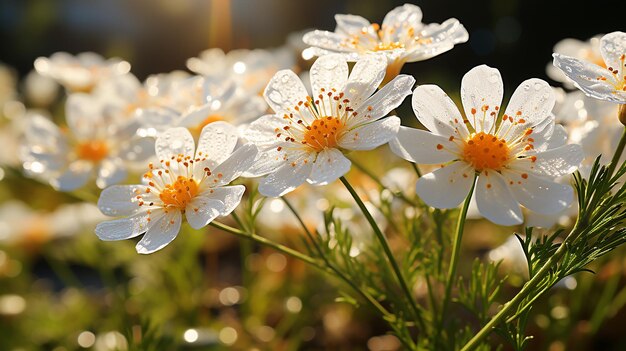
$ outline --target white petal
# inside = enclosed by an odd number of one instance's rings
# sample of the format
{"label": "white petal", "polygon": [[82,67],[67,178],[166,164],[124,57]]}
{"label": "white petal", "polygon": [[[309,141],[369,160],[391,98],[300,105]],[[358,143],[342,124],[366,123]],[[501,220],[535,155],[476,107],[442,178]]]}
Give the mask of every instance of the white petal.
{"label": "white petal", "polygon": [[412,48],[410,48],[405,58],[406,62],[422,61],[433,57],[450,50],[457,44],[466,42],[469,38],[469,34],[463,25],[456,18],[451,18],[440,24],[428,24],[422,31],[423,37],[428,38],[432,41],[426,45],[417,44]]}
{"label": "white petal", "polygon": [[447,137],[452,136],[464,138],[469,134],[459,110],[449,96],[439,87],[435,85],[420,85],[413,91],[412,102],[412,106],[415,114],[420,123],[433,133]]}
{"label": "white petal", "polygon": [[350,106],[359,106],[375,92],[384,78],[386,71],[387,63],[387,59],[384,55],[376,54],[371,54],[364,56],[356,62],[350,74],[347,84],[345,85],[344,92],[348,100],[350,100]]}
{"label": "white petal", "polygon": [[[327,31],[315,30],[305,34],[303,37],[303,41],[307,44],[314,47],[322,48],[327,50],[322,50],[319,54],[324,53],[328,50],[332,51],[341,52],[351,52],[355,50],[355,49],[346,43],[348,38],[344,35]],[[352,56],[355,60],[358,56],[358,55]]]}
{"label": "white petal", "polygon": [[569,78],[573,81],[574,85],[580,89],[586,94],[591,97],[617,103],[626,104],[626,92],[616,91],[614,84],[617,83],[614,76],[606,69],[595,64],[580,60],[575,58],[557,54],[553,54],[554,60],[554,65],[562,71]]}
{"label": "white petal", "polygon": [[256,177],[265,175],[279,168],[284,162],[285,151],[278,151],[279,146],[283,148],[289,147],[289,143],[279,143],[274,146],[272,146],[259,151],[253,165],[246,171],[242,173],[242,176],[247,177]]}
{"label": "white petal", "polygon": [[103,190],[100,194],[97,205],[102,213],[109,216],[125,216],[135,213],[140,207],[138,206],[136,196],[140,195],[145,193],[147,187],[143,185],[113,185]]}
{"label": "white petal", "polygon": [[539,177],[532,173],[524,173],[524,176],[516,172],[503,172],[503,175],[508,183],[510,189],[518,202],[527,208],[540,214],[554,214],[567,208],[573,200],[574,196],[573,190],[570,185],[561,184]]}
{"label": "white petal", "polygon": [[66,121],[73,134],[80,139],[89,139],[93,137],[101,126],[103,113],[98,102],[93,96],[80,93],[73,93],[75,94],[70,94],[66,102]]}
{"label": "white petal", "polygon": [[337,179],[342,176],[350,170],[351,162],[344,156],[342,152],[337,149],[331,148],[333,149],[325,149],[317,155],[317,157],[314,163],[308,180],[311,184],[318,185],[325,185]]}
{"label": "white petal", "polygon": [[564,146],[538,153],[532,156],[536,157],[534,163],[531,157],[522,159],[511,165],[513,169],[520,167],[521,170],[528,170],[552,177],[557,177],[573,173],[578,168],[584,157],[582,146],[575,144],[564,145]]}
{"label": "white petal", "polygon": [[404,26],[413,27],[417,32],[422,26],[422,12],[419,6],[409,4],[405,4],[395,8],[386,14],[383,20],[382,24],[383,28],[386,27],[400,27]]}
{"label": "white petal", "polygon": [[364,27],[370,26],[370,22],[366,19],[360,16],[347,14],[336,14],[335,18],[337,25],[335,31],[337,33],[350,35],[362,31]]}
{"label": "white petal", "polygon": [[90,162],[76,161],[68,166],[67,170],[58,177],[50,181],[52,186],[61,191],[72,191],[84,186],[92,175],[93,167]]}
{"label": "white petal", "polygon": [[400,157],[413,163],[426,164],[446,163],[455,159],[459,148],[457,144],[445,137],[437,135],[427,131],[401,126],[395,139],[390,142],[390,147],[393,152]]}
{"label": "white petal", "polygon": [[248,170],[253,164],[257,155],[258,151],[255,145],[251,143],[248,143],[238,148],[229,158],[225,160],[212,170],[212,176],[218,176],[216,185],[221,186],[229,183],[240,176],[244,172]]}
{"label": "white petal", "polygon": [[95,229],[96,234],[102,241],[111,241],[129,239],[137,236],[143,233],[148,229],[148,225],[152,223],[148,221],[149,216],[152,220],[160,218],[164,213],[155,211],[150,215],[144,211],[131,217],[108,221],[102,222],[97,225]]}
{"label": "white petal", "polygon": [[401,123],[399,118],[395,116],[391,116],[386,118],[369,123],[363,126],[354,128],[342,136],[338,143],[340,147],[350,150],[371,150],[390,141],[396,136]]}
{"label": "white petal", "polygon": [[141,240],[137,243],[136,248],[137,252],[141,254],[149,254],[161,249],[171,242],[177,235],[180,229],[182,221],[182,216],[180,211],[176,210],[177,211],[172,211],[153,221],[148,230]]}
{"label": "white petal", "polygon": [[212,200],[221,202],[221,207],[216,207],[219,213],[219,216],[226,216],[230,214],[239,204],[245,191],[245,186],[241,185],[237,185],[233,186],[227,186],[211,189],[212,191],[207,191],[201,195]]}
{"label": "white petal", "polygon": [[187,221],[192,228],[197,229],[203,228],[213,220],[220,215],[220,210],[225,206],[221,201],[202,196],[197,196],[187,206],[185,213]]}
{"label": "white petal", "polygon": [[30,145],[36,145],[56,151],[62,152],[62,150],[65,146],[66,142],[60,131],[59,127],[48,118],[38,114],[35,114],[27,119],[26,125],[24,129],[24,133],[27,141]]}
{"label": "white petal", "polygon": [[[311,90],[313,96],[317,96],[320,94],[326,95],[322,90],[323,88],[325,92],[329,92],[333,89],[342,90],[348,78],[348,66],[344,58],[341,55],[335,54],[323,56],[316,60],[309,71],[312,91]],[[327,110],[324,115],[332,115],[333,111],[330,111],[330,104],[326,104],[325,106]]]}
{"label": "white petal", "polygon": [[474,179],[474,170],[463,162],[455,162],[421,177],[416,184],[416,192],[423,201],[430,206],[437,208],[455,208],[467,197]]}
{"label": "white petal", "polygon": [[97,186],[102,189],[112,185],[117,184],[125,180],[127,176],[127,172],[124,164],[121,159],[117,158],[111,159],[105,159],[101,161],[97,176],[96,183]]}
{"label": "white petal", "polygon": [[208,167],[211,169],[225,160],[231,155],[236,145],[237,145],[239,133],[236,127],[225,122],[218,121],[209,124],[204,127],[199,138],[197,151],[196,152],[196,158],[207,158],[210,164]]}
{"label": "white petal", "polygon": [[494,223],[507,226],[521,224],[523,220],[521,209],[505,182],[502,176],[496,172],[484,172],[479,175],[475,190],[476,194],[476,199],[479,211],[486,218]]}
{"label": "white petal", "polygon": [[279,197],[293,190],[304,182],[310,175],[313,162],[313,155],[302,154],[302,156],[292,161],[289,161],[279,168],[274,172],[270,174],[260,181],[259,186],[259,191],[262,195],[270,197]]}
{"label": "white petal", "polygon": [[156,154],[159,160],[168,160],[180,154],[184,156],[194,156],[195,143],[191,134],[186,128],[180,127],[172,128],[167,130],[156,139],[155,148]]}
{"label": "white petal", "polygon": [[499,70],[484,65],[480,65],[472,69],[465,74],[462,80],[461,87],[461,97],[467,119],[477,132],[484,131],[488,133],[496,121],[501,104],[503,95],[503,82]]}
{"label": "white petal", "polygon": [[617,31],[605,35],[601,38],[600,47],[601,54],[607,66],[619,71],[618,77],[623,79],[623,75],[626,67],[624,67],[625,62],[623,57],[626,53],[626,33]]}
{"label": "white petal", "polygon": [[275,74],[268,84],[264,92],[264,98],[271,108],[279,115],[295,112],[294,107],[296,107],[300,101],[305,102],[308,95],[307,91],[299,77],[292,70],[281,70]]}
{"label": "white petal", "polygon": [[503,137],[506,132],[506,140],[513,140],[519,137],[527,128],[534,127],[550,117],[556,99],[553,88],[546,82],[542,80],[533,78],[525,81],[520,84],[513,94],[507,107],[498,134]]}
{"label": "white petal", "polygon": [[358,121],[371,120],[376,120],[386,115],[401,104],[407,96],[411,94],[411,89],[416,81],[413,77],[406,75],[398,75],[381,89],[369,98],[363,102],[363,104],[356,109],[357,117],[352,120]]}
{"label": "white petal", "polygon": [[126,161],[133,162],[145,162],[151,157],[155,155],[154,147],[155,143],[155,139],[148,137],[136,137],[129,141],[129,143],[124,145],[120,151],[119,155]]}

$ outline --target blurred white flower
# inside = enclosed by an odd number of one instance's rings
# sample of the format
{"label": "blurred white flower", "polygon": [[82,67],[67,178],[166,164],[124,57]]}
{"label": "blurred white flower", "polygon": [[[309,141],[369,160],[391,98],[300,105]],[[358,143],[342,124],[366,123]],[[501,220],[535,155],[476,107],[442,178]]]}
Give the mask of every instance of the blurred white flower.
{"label": "blurred white flower", "polygon": [[100,55],[92,52],[86,52],[78,54],[75,56],[65,52],[57,52],[48,58],[44,57],[37,58],[34,63],[35,68],[40,74],[54,79],[71,92],[89,92],[100,82],[114,76],[124,74],[130,71],[130,64],[117,58],[105,59]]}
{"label": "blurred white flower", "polygon": [[388,60],[389,70],[392,74],[390,78],[398,74],[404,63],[425,60],[450,50],[457,44],[466,42],[469,37],[465,28],[455,19],[449,19],[441,24],[422,24],[422,13],[420,7],[410,4],[405,4],[390,11],[385,17],[381,25],[371,23],[363,17],[354,15],[335,15],[337,26],[334,32],[316,30],[308,33],[302,39],[313,48],[309,50],[315,57],[331,53],[340,53],[349,61],[354,61],[366,54],[374,52],[384,53]]}
{"label": "blurred white flower", "polygon": [[47,76],[42,75],[35,70],[32,70],[24,79],[22,83],[25,99],[30,103],[36,106],[42,107],[46,107],[52,104],[57,97],[59,92],[59,86],[54,79]]}
{"label": "blurred white flower", "polygon": [[97,186],[103,188],[121,182],[126,178],[128,167],[139,162],[144,162],[153,155],[151,139],[137,136],[136,131],[137,126],[134,121],[126,122],[113,121],[107,118],[103,110],[103,103],[93,96],[80,93],[69,95],[66,105],[66,121],[69,129],[61,129],[49,119],[41,115],[33,115],[26,121],[24,140],[20,153],[24,169],[28,175],[49,181],[52,186],[62,191],[70,191],[84,186],[95,173]]}
{"label": "blurred white flower", "polygon": [[157,138],[155,148],[159,163],[156,167],[150,165],[150,169],[144,176],[144,185],[118,185],[107,188],[101,194],[97,205],[103,213],[110,216],[129,216],[124,218],[103,222],[97,225],[96,233],[101,240],[124,240],[146,233],[136,246],[138,253],[148,254],[160,250],[176,237],[180,229],[183,213],[192,228],[199,229],[205,226],[218,216],[227,216],[237,207],[245,190],[243,185],[227,185],[250,167],[257,153],[256,147],[250,143],[235,149],[239,138],[235,127],[223,122],[217,122],[206,126],[202,131],[197,150],[192,136],[186,128],[171,128]]}
{"label": "blurred white flower", "polygon": [[528,263],[521,244],[519,240],[515,235],[510,235],[504,243],[488,252],[487,256],[491,262],[500,262],[507,272],[511,272],[528,277]]}
{"label": "blurred white flower", "polygon": [[278,71],[282,69],[294,69],[296,65],[295,57],[291,51],[287,48],[282,48],[267,50],[262,49],[248,50],[243,49],[235,50],[225,53],[220,49],[214,48],[203,51],[198,57],[191,58],[187,60],[187,66],[191,71],[204,76],[223,79],[228,78],[232,79],[250,95],[257,95],[262,93],[265,87],[273,75]]}
{"label": "blurred white flower", "polygon": [[416,88],[413,94],[413,108],[418,119],[429,131],[401,127],[395,140],[390,143],[391,149],[399,156],[414,163],[441,164],[441,168],[420,178],[416,185],[416,191],[423,201],[436,208],[453,208],[459,205],[467,195],[474,182],[474,174],[478,175],[476,186],[476,201],[480,213],[495,224],[510,225],[523,223],[520,205],[539,213],[555,213],[569,206],[573,199],[573,188],[554,182],[554,178],[571,173],[576,170],[582,159],[582,151],[580,145],[564,145],[564,140],[555,137],[554,117],[550,115],[556,99],[552,89],[546,82],[538,79],[530,79],[524,82],[515,90],[500,123],[498,121],[503,94],[503,82],[498,70],[483,65],[470,70],[463,78],[461,85],[461,96],[465,113],[464,118],[453,102],[437,85],[423,85]]}
{"label": "blurred white flower", "polygon": [[626,104],[626,33],[622,32],[613,32],[603,36],[600,41],[600,51],[604,62],[604,66],[600,66],[594,62],[590,62],[586,60],[557,53],[553,53],[554,59],[554,65],[562,71],[567,77],[573,81],[574,85],[580,89],[586,94],[591,97],[611,102],[622,104]]}
{"label": "blurred white flower", "polygon": [[409,93],[415,79],[405,75],[399,76],[374,94],[385,74],[386,60],[383,55],[367,55],[357,62],[349,76],[348,65],[342,55],[328,55],[320,58],[313,64],[310,74],[313,97],[309,96],[308,92],[296,74],[288,70],[280,71],[273,77],[265,91],[264,97],[276,114],[261,117],[246,130],[244,137],[259,146],[260,156],[255,165],[246,175],[253,176],[269,175],[260,181],[259,190],[263,195],[274,197],[281,196],[293,190],[305,181],[315,185],[326,185],[349,171],[351,163],[343,154],[349,150],[370,150],[386,143],[394,137],[400,124],[400,119],[395,116],[381,119],[401,103]]}

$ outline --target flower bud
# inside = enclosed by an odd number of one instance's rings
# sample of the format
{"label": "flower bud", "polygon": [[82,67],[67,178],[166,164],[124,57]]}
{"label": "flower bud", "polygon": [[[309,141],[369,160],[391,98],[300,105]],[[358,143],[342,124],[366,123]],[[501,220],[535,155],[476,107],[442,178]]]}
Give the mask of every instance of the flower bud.
{"label": "flower bud", "polygon": [[619,108],[618,114],[618,118],[621,123],[626,126],[626,104],[621,104]]}

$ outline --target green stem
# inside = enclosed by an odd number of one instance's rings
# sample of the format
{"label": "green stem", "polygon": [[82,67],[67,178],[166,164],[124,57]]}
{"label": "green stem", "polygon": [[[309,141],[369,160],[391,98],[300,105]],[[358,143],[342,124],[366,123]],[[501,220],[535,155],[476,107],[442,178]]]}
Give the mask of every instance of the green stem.
{"label": "green stem", "polygon": [[411,165],[415,172],[419,179],[420,178],[422,177],[422,174],[417,165],[418,164],[416,164],[412,162],[410,162]]}
{"label": "green stem", "polygon": [[624,149],[626,145],[626,127],[625,127],[618,145],[616,150],[609,165],[609,170],[608,175],[612,175],[615,170],[620,159]]}
{"label": "green stem", "polygon": [[572,240],[578,236],[578,230],[579,222],[577,222],[573,229],[556,251],[536,273],[523,287],[513,299],[506,303],[500,311],[484,326],[478,332],[460,351],[469,351],[475,349],[491,332],[499,323],[505,319],[507,315],[523,301],[543,279],[550,271],[554,266],[562,257],[566,250],[570,240]]}
{"label": "green stem", "polygon": [[447,310],[451,296],[452,287],[455,280],[456,271],[460,254],[460,250],[466,217],[474,190],[476,181],[476,175],[474,175],[474,180],[472,181],[472,185],[468,194],[462,206],[457,222],[456,230],[454,238],[454,245],[452,251],[450,264],[448,270],[443,302],[440,317],[440,324],[437,333],[439,334],[443,327],[444,319],[447,313]]}
{"label": "green stem", "polygon": [[331,269],[338,277],[349,285],[386,318],[393,315],[385,309],[374,297],[359,287],[356,283],[351,280],[332,264],[330,262],[324,254],[319,244],[315,239],[313,235],[307,227],[295,208],[285,197],[281,198],[296,218],[309,239],[313,244],[316,250],[325,263],[327,267]]}
{"label": "green stem", "polygon": [[302,261],[318,268],[322,270],[326,270],[317,260],[288,247],[277,243],[259,235],[243,231],[229,226],[219,222],[214,221],[209,224],[214,227],[246,239],[254,241],[258,243],[272,248],[280,252]]}
{"label": "green stem", "polygon": [[343,175],[340,179],[341,181],[354,199],[357,204],[372,228],[386,255],[388,260],[405,295],[418,322],[422,328],[422,330],[425,330],[425,324],[411,292],[401,271],[398,264],[395,259],[386,239],[385,235],[381,231],[373,217],[370,213],[367,208],[354,189]]}

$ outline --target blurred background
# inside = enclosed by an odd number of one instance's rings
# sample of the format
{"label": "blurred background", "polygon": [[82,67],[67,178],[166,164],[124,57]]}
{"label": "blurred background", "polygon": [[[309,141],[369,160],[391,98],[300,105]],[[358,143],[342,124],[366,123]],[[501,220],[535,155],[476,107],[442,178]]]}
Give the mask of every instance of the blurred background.
{"label": "blurred background", "polygon": [[[85,194],[62,194],[49,186],[23,177],[18,169],[0,167],[0,350],[207,350],[399,350],[399,341],[386,333],[388,326],[366,310],[336,300],[341,291],[335,281],[280,254],[211,230],[195,232],[185,227],[173,245],[149,257],[136,255],[133,242],[102,243],[93,235],[93,227],[102,217],[95,208],[84,205]],[[20,96],[24,80],[37,57],[64,51],[74,54],[86,51],[123,58],[132,64],[131,72],[142,80],[152,74],[185,69],[185,61],[208,48],[236,49],[273,48],[285,45],[290,34],[311,29],[334,30],[334,13],[351,13],[379,23],[387,12],[405,1],[319,0],[1,0],[0,5],[0,63],[11,67],[8,76]],[[487,64],[501,70],[508,96],[521,81],[533,77],[549,80],[545,71],[556,43],[566,37],[586,40],[601,33],[623,29],[625,6],[567,1],[439,1],[413,1],[423,9],[423,23],[441,22],[452,17],[459,19],[469,32],[470,41],[429,60],[405,65],[402,72],[413,75],[419,83],[436,83],[453,96],[458,94],[462,75],[476,65]],[[595,275],[579,275],[565,282],[542,304],[529,324],[530,333],[537,335],[532,347],[539,350],[624,350],[623,326],[625,298],[623,260],[615,253]],[[506,245],[511,229],[495,228],[478,219],[467,227],[464,270],[475,257],[488,258],[492,248],[505,244],[494,257],[505,259],[514,255]],[[301,243],[300,234],[280,201],[267,203],[270,212],[263,224],[276,239],[294,247]],[[505,296],[513,294],[525,278],[505,265],[509,283]],[[307,200],[308,189],[293,197],[302,200],[300,207],[328,207],[328,200]],[[363,161],[373,169],[389,170],[395,163],[379,156]],[[4,143],[13,132],[5,128],[0,135],[0,157],[16,151]],[[354,182],[365,188],[377,188],[370,180],[353,175]],[[399,115],[413,118],[406,100]],[[63,103],[58,100],[53,114],[62,115]]]}

